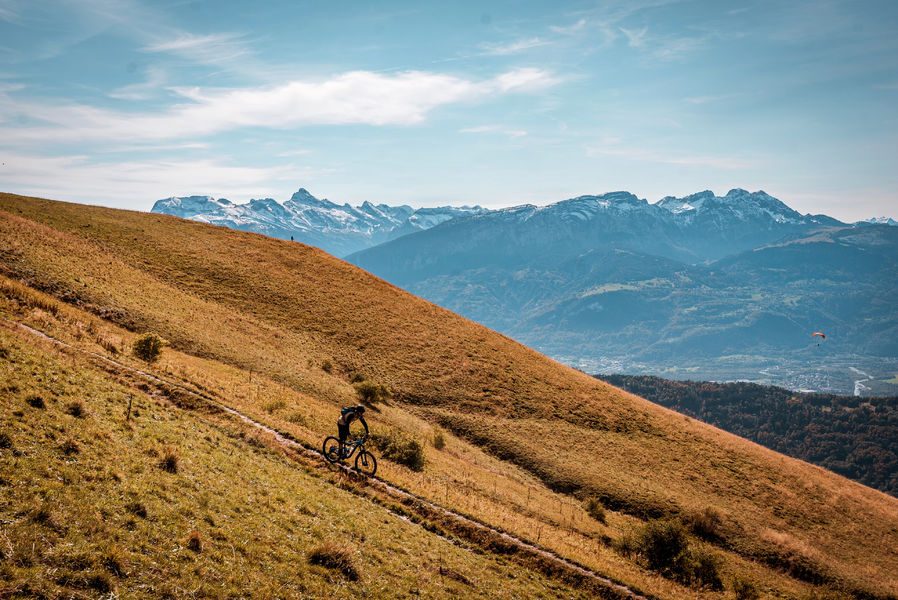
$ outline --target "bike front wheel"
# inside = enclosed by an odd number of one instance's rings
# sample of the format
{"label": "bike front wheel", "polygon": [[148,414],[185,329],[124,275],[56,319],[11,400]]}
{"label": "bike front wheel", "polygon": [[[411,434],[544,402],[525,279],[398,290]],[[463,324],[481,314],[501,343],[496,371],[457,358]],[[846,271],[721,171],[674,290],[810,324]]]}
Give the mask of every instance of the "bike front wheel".
{"label": "bike front wheel", "polygon": [[322,453],[326,460],[331,463],[336,463],[341,460],[340,451],[340,444],[339,439],[333,436],[329,436],[324,440],[322,448]]}
{"label": "bike front wheel", "polygon": [[369,477],[373,477],[375,475],[377,468],[377,461],[373,454],[363,449],[357,456],[355,460],[355,469],[361,473]]}

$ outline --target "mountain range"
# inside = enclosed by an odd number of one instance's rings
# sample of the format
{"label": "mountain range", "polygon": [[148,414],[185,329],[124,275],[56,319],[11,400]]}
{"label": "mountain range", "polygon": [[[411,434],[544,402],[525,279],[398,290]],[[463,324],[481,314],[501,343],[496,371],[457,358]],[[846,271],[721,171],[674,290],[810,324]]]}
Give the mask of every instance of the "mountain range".
{"label": "mountain range", "polygon": [[395,206],[366,202],[356,207],[347,204],[339,205],[326,199],[319,199],[301,187],[291,198],[282,204],[271,198],[254,199],[244,204],[236,204],[226,199],[207,196],[173,197],[156,201],[150,212],[172,215],[240,230],[251,231],[283,239],[291,239],[319,247],[332,254],[341,256],[418,231],[424,230],[458,216],[482,213],[483,209],[478,206],[449,206],[415,209],[407,205]]}
{"label": "mountain range", "polygon": [[[765,192],[734,189],[722,196],[706,191],[651,203],[627,192],[586,195],[544,206],[524,205],[498,210],[470,207],[414,208],[365,203],[357,207],[320,200],[302,188],[282,205],[270,198],[241,205],[203,195],[157,201],[153,211],[316,245],[416,294],[502,332],[556,358],[590,372],[622,372],[726,380],[743,379],[793,388],[839,393],[894,394],[894,360],[898,353],[898,310],[895,305],[898,232],[894,220],[883,217],[849,224],[825,215],[802,214]],[[828,341],[818,346],[809,333],[825,329]]]}
{"label": "mountain range", "polygon": [[[824,215],[802,215],[769,194],[735,189],[721,197],[707,191],[680,198],[667,197],[653,205],[624,191],[576,198],[541,207],[526,205],[457,219],[349,256],[347,260],[412,292],[505,333],[552,356],[595,373],[617,371],[724,380],[742,379],[831,392],[854,393],[858,380],[864,393],[895,393],[888,381],[898,352],[898,304],[898,228],[872,223],[850,225]],[[830,337],[819,347],[811,333],[823,329]]]}

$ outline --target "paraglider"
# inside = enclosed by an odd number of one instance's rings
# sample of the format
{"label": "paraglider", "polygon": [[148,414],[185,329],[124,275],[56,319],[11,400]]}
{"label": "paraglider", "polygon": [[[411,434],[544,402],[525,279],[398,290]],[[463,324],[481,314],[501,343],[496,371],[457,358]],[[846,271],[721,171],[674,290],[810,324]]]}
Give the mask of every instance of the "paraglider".
{"label": "paraglider", "polygon": [[[826,334],[820,331],[816,331],[812,333],[812,338],[817,338],[818,336],[821,340],[826,340]],[[821,345],[818,341],[817,346]]]}

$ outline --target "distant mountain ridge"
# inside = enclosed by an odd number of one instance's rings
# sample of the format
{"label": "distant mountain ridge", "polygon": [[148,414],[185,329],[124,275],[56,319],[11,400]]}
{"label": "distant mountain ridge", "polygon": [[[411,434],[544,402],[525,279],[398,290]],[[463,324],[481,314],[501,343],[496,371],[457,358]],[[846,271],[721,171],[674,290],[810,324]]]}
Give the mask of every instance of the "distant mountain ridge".
{"label": "distant mountain ridge", "polygon": [[271,198],[253,199],[244,204],[236,204],[226,199],[217,199],[210,196],[173,197],[156,201],[151,211],[246,231],[251,231],[283,239],[290,239],[317,246],[339,257],[411,233],[429,228],[460,215],[477,214],[485,210],[478,206],[450,206],[415,209],[407,205],[393,206],[366,202],[356,207],[347,204],[340,205],[325,199],[318,199],[305,189],[301,188],[282,204]]}
{"label": "distant mountain ridge", "polygon": [[[893,376],[888,370],[898,353],[898,305],[891,298],[898,297],[898,228],[872,223],[848,224],[824,215],[802,215],[767,193],[735,189],[720,197],[708,191],[651,204],[625,191],[579,197],[542,207],[527,205],[462,217],[348,256],[347,260],[414,293],[500,331],[561,360],[591,371],[614,371],[723,379],[753,379],[765,383],[850,394],[860,378],[851,369],[873,373],[874,394],[896,393],[885,382]],[[832,334],[824,348],[810,342],[808,334],[821,328]]]}
{"label": "distant mountain ridge", "polygon": [[[210,196],[172,197],[156,201],[151,211],[242,230],[252,231],[283,239],[291,239],[316,246],[338,256],[346,256],[409,234],[425,230],[459,217],[494,214],[502,221],[536,219],[536,223],[543,222],[549,214],[570,222],[602,220],[602,235],[626,235],[635,225],[637,237],[650,232],[663,247],[656,248],[662,255],[689,262],[716,258],[762,242],[789,230],[798,230],[815,225],[844,225],[839,221],[823,215],[802,215],[763,191],[751,193],[737,188],[720,197],[708,190],[680,198],[668,196],[653,204],[628,192],[612,192],[600,195],[586,195],[540,207],[528,204],[497,210],[491,210],[476,206],[447,206],[415,209],[407,205],[394,206],[367,202],[355,207],[317,198],[302,187],[291,198],[282,204],[271,198],[253,199],[243,205]],[[683,247],[682,237],[690,231],[703,230],[713,235],[701,241],[693,239],[690,247]],[[892,218],[876,217],[857,223],[898,225]]]}

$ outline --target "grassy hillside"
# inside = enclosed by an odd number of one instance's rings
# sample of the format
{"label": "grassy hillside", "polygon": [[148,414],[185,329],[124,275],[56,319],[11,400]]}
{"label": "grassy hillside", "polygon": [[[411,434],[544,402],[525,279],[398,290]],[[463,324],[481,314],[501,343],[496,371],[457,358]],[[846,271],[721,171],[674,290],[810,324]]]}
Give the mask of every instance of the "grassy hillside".
{"label": "grassy hillside", "polygon": [[[715,532],[691,543],[718,558],[726,594],[736,579],[751,579],[767,593],[801,597],[827,590],[886,597],[898,594],[898,500],[818,468],[785,457],[655,405],[554,362],[495,333],[408,294],[318,250],[296,244],[161,216],[74,205],[0,194],[0,269],[4,275],[74,306],[63,320],[17,299],[16,317],[59,337],[106,353],[126,351],[136,332],[156,331],[172,343],[156,368],[215,394],[224,402],[313,445],[332,429],[337,406],[355,401],[351,379],[363,377],[392,389],[393,401],[376,407],[372,421],[379,431],[397,431],[426,443],[442,428],[448,443],[442,451],[427,444],[423,473],[381,460],[384,477],[431,499],[529,539],[636,588],[660,597],[714,597],[724,593],[681,584],[650,567],[643,552],[627,550],[627,543],[648,519],[675,517],[690,523],[711,508]],[[604,524],[586,514],[582,501],[598,497],[608,509]],[[11,281],[5,294],[15,297]]]}
{"label": "grassy hillside", "polygon": [[[125,386],[100,369],[19,334],[0,328],[3,389],[1,428],[6,440],[0,454],[4,491],[0,505],[0,594],[4,597],[97,597],[116,590],[122,597],[394,597],[398,594],[499,596],[507,594],[553,597],[580,592],[459,547],[299,468],[286,456],[254,438],[220,414],[196,414],[173,407],[166,399]],[[343,570],[319,566],[310,558],[316,551],[328,550],[346,553]],[[129,396],[133,406],[130,420],[125,419]]]}

